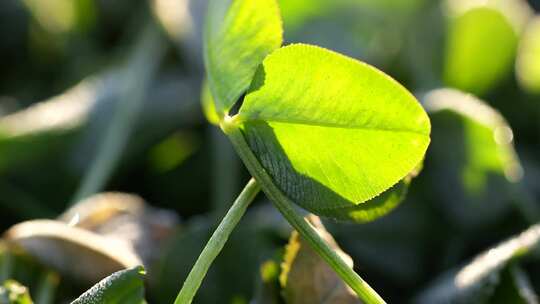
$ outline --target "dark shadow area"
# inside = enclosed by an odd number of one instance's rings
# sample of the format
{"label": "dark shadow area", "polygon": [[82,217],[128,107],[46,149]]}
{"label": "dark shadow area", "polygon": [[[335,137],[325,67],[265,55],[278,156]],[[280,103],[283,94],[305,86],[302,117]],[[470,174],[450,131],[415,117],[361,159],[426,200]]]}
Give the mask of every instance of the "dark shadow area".
{"label": "dark shadow area", "polygon": [[[401,182],[371,200],[358,204],[349,200],[312,178],[296,171],[279,142],[272,128],[266,121],[249,121],[244,124],[243,131],[247,142],[262,166],[267,172],[281,191],[293,201],[305,209],[315,214],[340,220],[347,221],[355,220],[360,222],[370,220],[388,212],[400,202],[407,189],[406,182]],[[326,207],[332,203],[336,207]],[[310,147],[301,147],[306,150]]]}
{"label": "dark shadow area", "polygon": [[440,207],[444,209],[452,221],[458,226],[472,229],[490,224],[497,220],[501,215],[511,207],[511,201],[512,185],[502,173],[498,174],[494,172],[478,172],[478,168],[468,168],[475,175],[484,174],[484,180],[479,183],[477,190],[473,191],[467,188],[466,181],[464,177],[465,171],[472,161],[467,151],[471,148],[467,146],[469,140],[477,140],[468,137],[473,135],[466,133],[464,118],[450,111],[443,111],[431,114],[432,126],[432,142],[426,158],[425,169],[420,178],[430,181],[435,200]]}
{"label": "dark shadow area", "polygon": [[[240,297],[246,300],[243,296],[254,294],[260,272],[252,270],[258,269],[263,262],[275,258],[278,251],[284,244],[280,234],[282,220],[280,215],[274,208],[267,206],[261,206],[250,209],[246,215],[240,222],[229,239],[227,245],[216,259],[204,280],[194,303],[230,303],[236,298]],[[190,227],[185,230],[180,229],[171,240],[163,259],[156,269],[155,280],[150,283],[156,287],[151,289],[157,291],[150,296],[158,303],[172,303],[178,292],[179,288],[187,276],[198,256],[217,225],[217,219],[207,218],[209,219],[196,219],[190,222]]]}

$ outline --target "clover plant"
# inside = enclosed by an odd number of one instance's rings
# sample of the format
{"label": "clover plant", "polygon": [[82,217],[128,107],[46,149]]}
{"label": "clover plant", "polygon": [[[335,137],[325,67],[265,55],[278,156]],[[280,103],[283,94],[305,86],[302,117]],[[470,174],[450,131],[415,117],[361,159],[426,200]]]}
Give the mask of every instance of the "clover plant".
{"label": "clover plant", "polygon": [[383,303],[382,298],[346,264],[305,219],[297,213],[296,205],[314,214],[338,220],[361,222],[372,220],[390,211],[402,197],[408,183],[409,176],[421,163],[430,141],[430,121],[424,110],[410,92],[386,74],[367,64],[323,48],[305,44],[293,44],[282,47],[282,22],[276,0],[211,0],[208,9],[204,41],[204,57],[209,91],[206,95],[205,112],[210,114],[230,140],[238,154],[253,177],[234,203],[202,252],[179,293],[175,303],[191,303],[205,274],[249,204],[261,189],[294,228],[357,294],[365,303]]}

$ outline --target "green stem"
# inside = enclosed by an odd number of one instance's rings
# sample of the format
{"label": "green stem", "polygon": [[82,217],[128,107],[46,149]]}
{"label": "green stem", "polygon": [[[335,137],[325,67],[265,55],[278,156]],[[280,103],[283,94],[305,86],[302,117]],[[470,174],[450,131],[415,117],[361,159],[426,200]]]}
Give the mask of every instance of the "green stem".
{"label": "green stem", "polygon": [[248,146],[242,133],[233,118],[226,117],[222,124],[223,131],[227,134],[241,158],[250,172],[258,181],[266,194],[286,219],[312,247],[357,294],[366,303],[386,303],[352,268],[350,268],[344,261],[321,237],[312,225],[310,224],[293,209],[293,204],[274,184],[271,178],[266,172]]}
{"label": "green stem", "polygon": [[231,233],[245,212],[249,204],[253,201],[255,197],[260,191],[260,187],[253,177],[245,187],[231,207],[213,234],[195,263],[175,301],[174,304],[187,304],[191,303],[199,287],[211,264],[223,248]]}
{"label": "green stem", "polygon": [[[358,295],[365,303],[385,303],[385,301],[350,267],[342,259],[321,237],[313,226],[304,218],[297,214],[289,202],[277,199],[272,199],[277,208],[287,220],[312,247],[336,272]],[[268,195],[271,197],[275,195]]]}

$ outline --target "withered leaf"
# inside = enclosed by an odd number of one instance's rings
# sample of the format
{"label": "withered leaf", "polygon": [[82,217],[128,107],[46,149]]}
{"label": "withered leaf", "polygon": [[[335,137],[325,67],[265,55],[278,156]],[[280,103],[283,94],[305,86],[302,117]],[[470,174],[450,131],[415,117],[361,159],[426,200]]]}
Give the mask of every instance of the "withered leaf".
{"label": "withered leaf", "polygon": [[[283,296],[287,304],[311,304],[315,303],[334,304],[355,304],[362,303],[357,297],[355,293],[344,283],[334,271],[299,235],[296,231],[293,231],[286,249],[284,260],[281,266],[280,284],[283,289]],[[351,267],[353,267],[353,262],[351,257],[341,250],[332,236],[325,228],[320,220],[317,216],[312,215],[308,217],[309,222],[315,227],[321,236],[347,263]]]}

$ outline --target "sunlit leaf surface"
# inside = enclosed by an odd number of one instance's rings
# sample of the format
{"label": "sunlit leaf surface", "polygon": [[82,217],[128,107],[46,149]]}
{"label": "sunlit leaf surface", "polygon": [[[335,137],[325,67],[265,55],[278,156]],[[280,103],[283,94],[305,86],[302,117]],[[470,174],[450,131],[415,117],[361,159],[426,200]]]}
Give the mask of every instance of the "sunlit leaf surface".
{"label": "sunlit leaf surface", "polygon": [[212,94],[208,85],[208,81],[204,81],[201,91],[201,105],[203,109],[203,112],[206,118],[209,122],[218,126],[220,118],[216,111],[216,107],[214,99],[213,100]]}
{"label": "sunlit leaf surface", "polygon": [[221,116],[228,111],[248,87],[257,67],[269,53],[280,46],[282,42],[282,36],[281,19],[278,6],[275,0],[211,0],[209,4],[205,36],[204,55],[210,89],[216,102],[216,110]]}
{"label": "sunlit leaf surface", "polygon": [[236,119],[239,123],[251,148],[280,190],[300,206],[317,213],[331,214],[333,209],[341,209],[356,206],[378,195],[395,184],[416,167],[422,159],[429,143],[430,125],[427,115],[413,96],[404,88],[388,76],[373,67],[319,47],[297,44],[278,50],[265,59],[257,74]]}

